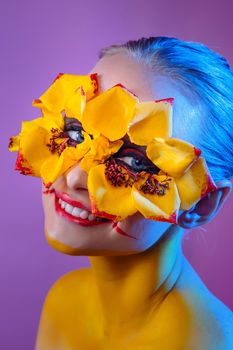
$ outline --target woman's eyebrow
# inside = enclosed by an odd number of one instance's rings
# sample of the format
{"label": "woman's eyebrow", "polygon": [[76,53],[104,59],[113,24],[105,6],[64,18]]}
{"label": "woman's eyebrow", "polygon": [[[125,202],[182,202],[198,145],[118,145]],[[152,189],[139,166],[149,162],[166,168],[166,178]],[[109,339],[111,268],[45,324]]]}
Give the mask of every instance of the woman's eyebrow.
{"label": "woman's eyebrow", "polygon": [[124,141],[123,147],[122,145],[121,149],[124,149],[128,147],[129,148],[133,148],[133,149],[141,151],[142,153],[146,155],[146,146],[140,146],[135,144],[131,142],[127,134],[126,136],[121,139]]}
{"label": "woman's eyebrow", "polygon": [[[121,148],[121,150],[127,148],[131,148],[140,151],[145,155],[146,155],[146,147],[144,146],[140,146],[135,144],[131,142],[128,135],[125,135],[122,139],[124,143]],[[82,125],[80,121],[79,121],[75,118],[65,116],[64,118],[66,127],[72,125],[72,126],[77,125],[82,127]]]}
{"label": "woman's eyebrow", "polygon": [[80,123],[76,118],[73,118],[65,116],[64,118],[65,124],[66,126],[73,125],[75,124],[80,126],[82,127],[81,121]]}

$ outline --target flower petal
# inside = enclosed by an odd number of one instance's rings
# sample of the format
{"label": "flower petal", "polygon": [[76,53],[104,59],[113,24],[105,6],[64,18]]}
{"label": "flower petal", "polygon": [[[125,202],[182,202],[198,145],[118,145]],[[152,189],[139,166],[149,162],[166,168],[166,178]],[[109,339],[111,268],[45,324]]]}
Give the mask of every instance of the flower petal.
{"label": "flower petal", "polygon": [[[16,162],[16,169],[25,174],[40,177],[40,173],[41,167],[45,160],[55,156],[49,149],[48,145],[50,142],[52,134],[52,130],[56,130],[60,134],[61,130],[55,120],[53,120],[42,118],[38,118],[31,121],[26,121],[22,122],[22,128],[17,140],[15,140],[19,148],[19,153],[18,158]],[[63,117],[59,115],[56,119],[60,125],[64,123]],[[58,144],[60,144],[63,139],[58,139]]]}
{"label": "flower petal", "polygon": [[51,136],[50,132],[38,124],[43,124],[37,119],[43,119],[41,118],[35,119],[37,120],[28,121],[22,123],[22,128],[20,136],[20,151],[24,159],[30,166],[33,170],[34,176],[40,177],[40,170],[43,163],[46,159],[53,156],[46,145],[49,140]]}
{"label": "flower petal", "polygon": [[120,86],[115,86],[101,94],[87,103],[83,116],[82,124],[84,128],[88,133],[93,134],[98,132],[107,137],[110,141],[114,141],[121,138],[126,134],[127,128],[129,123],[133,117],[137,100],[138,99],[134,96],[124,88]]}
{"label": "flower petal", "polygon": [[85,135],[86,137],[85,141],[79,144],[74,147],[69,147],[65,148],[63,152],[61,153],[60,157],[56,156],[51,157],[45,160],[41,167],[41,176],[45,184],[46,183],[53,183],[56,179],[67,171],[81,159],[88,151],[90,147],[90,140],[89,135]]}
{"label": "flower petal", "polygon": [[[47,111],[46,113],[46,118],[40,117],[42,118],[37,118],[33,120],[29,121],[29,123],[33,123],[38,126],[40,126],[49,132],[51,132],[51,129],[58,129],[61,131],[65,130],[64,129],[64,124],[65,124],[63,115],[60,113],[47,114]],[[52,116],[51,118],[49,117]]]}
{"label": "flower petal", "polygon": [[92,141],[90,150],[84,157],[80,162],[80,166],[84,171],[89,172],[90,169],[95,166],[101,163],[102,163],[113,154],[117,152],[123,144],[123,140],[119,140],[112,142],[111,143],[108,139],[101,135]]}
{"label": "flower petal", "polygon": [[201,153],[201,151],[189,143],[179,139],[173,138],[161,139],[163,138],[154,138],[154,140],[148,145],[147,150],[147,155],[150,160],[159,168],[164,172],[174,177],[179,177],[197,160]]}
{"label": "flower petal", "polygon": [[205,160],[202,157],[197,160],[187,172],[181,177],[176,179],[176,183],[179,193],[181,201],[181,210],[188,210],[202,198],[212,191],[217,188],[210,174]]}
{"label": "flower petal", "polygon": [[22,150],[19,150],[15,166],[15,170],[19,171],[21,174],[26,175],[37,176],[39,175],[35,173],[33,168],[32,167],[27,161],[24,157],[21,151]]}
{"label": "flower petal", "polygon": [[131,142],[135,143],[139,145],[147,145],[154,137],[158,137],[165,138],[170,137],[172,132],[172,105],[173,99],[167,99],[159,101],[142,102],[137,104],[134,119],[131,121],[128,132]]}
{"label": "flower petal", "polygon": [[105,173],[105,164],[101,164],[91,169],[88,175],[88,189],[92,205],[92,212],[96,215],[101,216],[107,218],[115,219],[118,221],[122,220],[128,216],[134,214],[137,210],[134,204],[133,198],[131,196],[131,187],[123,187],[125,186],[117,187],[113,186],[106,178]]}
{"label": "flower petal", "polygon": [[[21,131],[17,137],[13,137],[10,143],[10,150],[19,150],[18,156],[16,161],[15,170],[19,170],[21,174],[34,176],[39,177],[41,176],[41,167],[46,159],[56,157],[53,153],[52,155],[47,145],[50,141],[51,135],[51,129],[56,129],[60,131],[56,122],[52,120],[42,118],[38,118],[31,121],[23,121]],[[58,121],[64,123],[63,119],[62,117],[62,121],[58,117]]]}
{"label": "flower petal", "polygon": [[81,87],[67,100],[65,108],[66,115],[69,117],[75,118],[82,122],[82,118],[83,112],[85,108],[86,102],[86,94],[82,87]]}
{"label": "flower petal", "polygon": [[[164,195],[152,194],[144,193],[140,188],[143,182],[139,181],[134,184],[132,192],[132,196],[134,200],[136,208],[140,211],[143,216],[151,220],[170,222],[174,224],[177,223],[177,217],[180,204],[180,200],[177,188],[174,181],[171,177],[169,183],[169,188],[167,188]],[[153,175],[159,182],[163,181],[167,179],[167,175]]]}
{"label": "flower petal", "polygon": [[8,146],[9,151],[14,152],[19,150],[20,138],[20,133],[19,135],[10,137],[9,143]]}
{"label": "flower petal", "polygon": [[56,113],[61,112],[64,108],[66,104],[68,99],[74,94],[81,85],[87,95],[87,101],[93,97],[97,94],[97,74],[85,75],[78,75],[64,74],[60,73],[53,83],[47,90],[40,98],[33,101],[33,106],[43,109]]}

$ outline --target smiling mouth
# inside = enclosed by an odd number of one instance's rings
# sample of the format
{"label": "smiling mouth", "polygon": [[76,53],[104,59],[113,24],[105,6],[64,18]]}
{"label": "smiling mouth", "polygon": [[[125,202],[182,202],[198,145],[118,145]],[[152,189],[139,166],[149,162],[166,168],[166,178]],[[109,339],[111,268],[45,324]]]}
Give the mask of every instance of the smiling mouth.
{"label": "smiling mouth", "polygon": [[[72,200],[67,199],[67,201],[62,197],[58,196],[56,192],[55,193],[55,208],[57,213],[61,216],[68,220],[83,226],[91,226],[98,225],[106,223],[112,223],[112,221],[111,220],[95,216],[89,211],[80,203]],[[77,205],[72,205],[75,203]]]}
{"label": "smiling mouth", "polygon": [[118,234],[131,238],[138,240],[137,238],[126,233],[118,226],[118,222],[108,219],[100,217],[94,215],[80,202],[74,200],[69,197],[66,193],[60,192],[53,190],[55,202],[55,209],[58,215],[63,217],[67,220],[78,224],[82,226],[92,226],[110,223],[111,225]]}

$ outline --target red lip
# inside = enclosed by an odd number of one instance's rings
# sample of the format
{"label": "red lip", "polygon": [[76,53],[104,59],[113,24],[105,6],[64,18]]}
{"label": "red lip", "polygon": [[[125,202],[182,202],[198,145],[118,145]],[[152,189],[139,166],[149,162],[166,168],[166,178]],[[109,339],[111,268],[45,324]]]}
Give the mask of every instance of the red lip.
{"label": "red lip", "polygon": [[[69,221],[71,221],[78,224],[82,226],[95,226],[97,225],[109,223],[111,221],[98,221],[92,220],[94,221],[90,221],[87,219],[83,219],[79,217],[76,217],[71,214],[67,213],[63,208],[62,209],[58,201],[59,199],[60,198],[62,199],[62,197],[60,197],[56,196],[56,192],[55,195],[55,209],[58,214],[59,215],[63,217]],[[83,209],[88,210],[84,208],[84,206],[78,206]],[[72,205],[73,205],[72,203],[67,201],[69,203]],[[77,203],[79,203],[78,201]]]}
{"label": "red lip", "polygon": [[61,207],[58,201],[60,197],[60,199],[68,203],[73,206],[75,206],[88,211],[91,212],[91,210],[86,207],[80,202],[74,200],[70,198],[68,194],[64,192],[60,192],[56,190],[54,192],[55,204],[55,208],[57,213],[68,220],[78,224],[82,226],[94,226],[102,224],[111,223],[112,226],[118,234],[138,240],[137,239],[137,238],[128,234],[125,232],[119,227],[118,228],[117,222],[112,220],[102,221],[89,221],[88,219],[84,219],[76,217],[68,213],[62,208]]}
{"label": "red lip", "polygon": [[60,192],[56,190],[55,189],[55,193],[56,197],[57,197],[73,206],[83,209],[87,211],[91,212],[91,208],[89,208],[83,205],[82,203],[71,198],[70,198],[68,194],[64,192]]}

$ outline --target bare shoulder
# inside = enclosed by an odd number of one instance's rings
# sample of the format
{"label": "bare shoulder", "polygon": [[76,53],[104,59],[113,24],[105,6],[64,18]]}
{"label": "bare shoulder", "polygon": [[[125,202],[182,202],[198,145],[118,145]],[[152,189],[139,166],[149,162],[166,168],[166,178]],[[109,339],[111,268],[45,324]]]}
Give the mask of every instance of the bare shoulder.
{"label": "bare shoulder", "polygon": [[189,263],[184,278],[178,286],[177,292],[181,295],[185,303],[190,310],[193,323],[192,331],[195,339],[198,335],[199,339],[203,339],[203,344],[209,344],[202,348],[204,349],[219,350],[229,350],[233,349],[233,312],[220,300],[212,293],[208,289]]}
{"label": "bare shoulder", "polygon": [[68,273],[59,278],[51,287],[45,299],[41,314],[37,335],[36,344],[36,350],[66,349],[65,344],[62,348],[61,344],[68,335],[73,339],[75,339],[77,331],[72,334],[75,325],[81,325],[87,308],[87,311],[93,307],[93,302],[91,297],[91,275],[89,267],[83,269],[76,270]]}
{"label": "bare shoulder", "polygon": [[233,349],[233,314],[231,310],[225,305],[215,296],[210,292],[207,294],[193,294],[193,299],[190,303],[193,307],[197,323],[200,333],[207,343],[213,344],[212,347],[213,350],[229,350]]}
{"label": "bare shoulder", "polygon": [[210,311],[215,318],[219,324],[221,324],[223,329],[225,333],[231,335],[233,342],[233,312],[219,299],[214,295],[211,293],[209,293],[210,295],[209,307]]}
{"label": "bare shoulder", "polygon": [[69,272],[62,276],[53,284],[48,292],[45,300],[44,307],[47,306],[47,307],[51,304],[53,305],[57,303],[60,305],[59,309],[61,309],[61,305],[66,305],[67,302],[71,303],[71,299],[76,304],[90,288],[92,284],[92,279],[93,281],[91,270],[90,268],[81,268],[83,269],[74,270]]}
{"label": "bare shoulder", "polygon": [[82,287],[82,285],[86,285],[86,283],[90,283],[90,282],[92,278],[91,268],[83,268],[75,270],[74,270],[67,273],[61,276],[51,287],[49,292],[55,292],[61,288],[61,287],[65,287],[68,289],[76,287]]}

